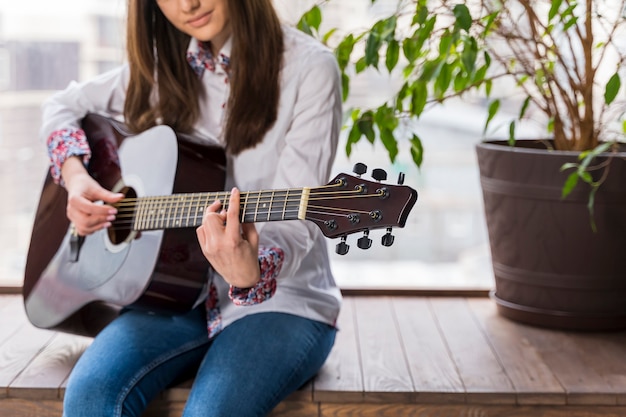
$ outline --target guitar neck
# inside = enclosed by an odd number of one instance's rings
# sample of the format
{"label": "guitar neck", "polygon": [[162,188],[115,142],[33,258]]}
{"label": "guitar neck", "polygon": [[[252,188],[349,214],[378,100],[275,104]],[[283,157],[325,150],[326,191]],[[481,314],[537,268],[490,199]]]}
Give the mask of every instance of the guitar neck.
{"label": "guitar neck", "polygon": [[[118,212],[117,220],[126,223],[130,222],[130,229],[138,231],[194,227],[201,225],[205,209],[216,200],[221,200],[223,209],[228,210],[231,192],[208,192],[206,193],[191,193],[162,196],[131,198],[125,198],[116,205]],[[241,192],[240,199],[240,220],[247,223],[304,219],[308,202],[309,188]]]}

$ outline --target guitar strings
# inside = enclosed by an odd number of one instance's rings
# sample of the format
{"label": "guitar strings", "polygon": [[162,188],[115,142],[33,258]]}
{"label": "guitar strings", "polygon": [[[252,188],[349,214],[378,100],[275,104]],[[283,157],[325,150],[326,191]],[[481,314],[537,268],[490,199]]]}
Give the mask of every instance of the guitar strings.
{"label": "guitar strings", "polygon": [[[227,209],[230,196],[230,192],[219,192],[215,193],[195,193],[150,197],[126,198],[116,205],[119,211],[113,226],[125,226],[129,228],[137,216],[149,218],[139,220],[140,225],[154,227],[165,223],[170,227],[177,225],[181,227],[188,226],[190,222],[196,225],[200,223],[204,213],[204,207],[195,207],[195,213],[191,214],[195,204],[209,205],[214,195],[217,201],[223,195],[224,209]],[[298,214],[302,195],[302,189],[249,192],[242,192],[240,206],[242,213],[242,222],[251,221],[277,220]],[[341,192],[315,191],[309,194],[308,202],[336,199],[340,195],[339,199],[380,197],[384,194],[381,190],[374,194],[362,194],[362,190],[358,188]],[[334,215],[347,216],[343,213],[370,213],[370,211],[332,207]],[[327,206],[307,204],[307,213],[329,213]],[[338,185],[330,185],[322,188],[333,188]],[[269,210],[258,205],[269,206]],[[248,205],[252,211],[247,213]],[[171,211],[175,210],[173,217]]]}

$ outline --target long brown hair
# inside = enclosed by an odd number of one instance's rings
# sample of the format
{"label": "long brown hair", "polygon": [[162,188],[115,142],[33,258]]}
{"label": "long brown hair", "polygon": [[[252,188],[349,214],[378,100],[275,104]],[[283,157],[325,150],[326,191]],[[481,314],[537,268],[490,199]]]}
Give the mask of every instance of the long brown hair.
{"label": "long brown hair", "polygon": [[[177,29],[165,18],[154,0],[129,0],[127,32],[127,48],[130,70],[130,77],[124,109],[125,120],[131,130],[139,132],[156,125],[158,120],[180,132],[190,133],[200,114],[199,100],[205,94],[200,81],[187,62],[186,55],[190,37]],[[232,44],[230,82],[231,91],[227,107],[227,118],[224,132],[227,148],[231,153],[236,154],[261,142],[265,133],[271,128],[277,117],[279,97],[279,75],[282,62],[283,40],[281,24],[270,0],[228,0],[228,8],[232,33]]]}

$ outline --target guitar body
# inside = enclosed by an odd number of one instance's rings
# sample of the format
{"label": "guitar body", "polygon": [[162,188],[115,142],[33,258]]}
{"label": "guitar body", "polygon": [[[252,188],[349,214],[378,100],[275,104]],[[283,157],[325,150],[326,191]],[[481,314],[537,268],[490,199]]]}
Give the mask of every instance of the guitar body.
{"label": "guitar body", "polygon": [[[54,183],[48,173],[36,213],[27,260],[23,290],[26,313],[30,321],[38,327],[93,336],[117,315],[121,306],[173,313],[188,311],[200,300],[205,288],[209,264],[199,248],[194,228],[180,228],[122,233],[103,230],[81,239],[73,238],[66,214],[67,195],[64,188]],[[189,136],[177,134],[168,126],[157,126],[137,136],[130,136],[123,126],[99,115],[88,115],[83,121],[83,127],[88,137],[93,154],[88,171],[103,187],[137,197],[223,190],[225,176],[225,156],[221,148],[207,145]]]}
{"label": "guitar body", "polygon": [[[222,149],[186,135],[177,134],[168,126],[157,126],[135,136],[126,131],[124,125],[101,116],[90,114],[83,119],[83,126],[92,150],[88,173],[105,188],[123,193],[126,197],[113,205],[119,210],[111,227],[84,237],[76,237],[66,216],[67,195],[64,188],[54,183],[48,174],[36,213],[26,265],[23,292],[26,315],[35,326],[86,335],[94,335],[119,314],[121,308],[132,308],[174,314],[188,311],[203,300],[210,265],[202,253],[194,229],[202,223],[204,209],[219,198],[228,211],[231,196],[224,190],[226,157]],[[374,182],[361,178],[365,166],[356,166],[357,177],[341,173],[325,185],[277,190],[243,191],[239,203],[240,221],[246,223],[305,220],[315,223],[326,237],[342,239],[335,249],[342,255],[348,253],[347,234],[364,233],[357,241],[358,248],[367,249],[372,245],[369,230],[387,229],[380,244],[390,247],[393,242],[392,227],[403,227],[417,199],[417,191],[403,184],[403,174],[399,178],[398,185],[383,184],[386,174],[383,170],[373,170]]]}

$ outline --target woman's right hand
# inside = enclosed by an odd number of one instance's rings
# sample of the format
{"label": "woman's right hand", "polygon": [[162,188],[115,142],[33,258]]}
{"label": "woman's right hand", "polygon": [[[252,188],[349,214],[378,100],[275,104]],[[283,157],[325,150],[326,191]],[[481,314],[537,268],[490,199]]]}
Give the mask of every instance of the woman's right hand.
{"label": "woman's right hand", "polygon": [[68,218],[73,224],[77,233],[81,236],[89,235],[97,231],[110,226],[115,218],[117,211],[111,204],[119,201],[125,196],[121,193],[114,193],[104,188],[89,175],[82,162],[78,157],[70,157],[64,162],[61,173],[68,196],[66,212]]}

